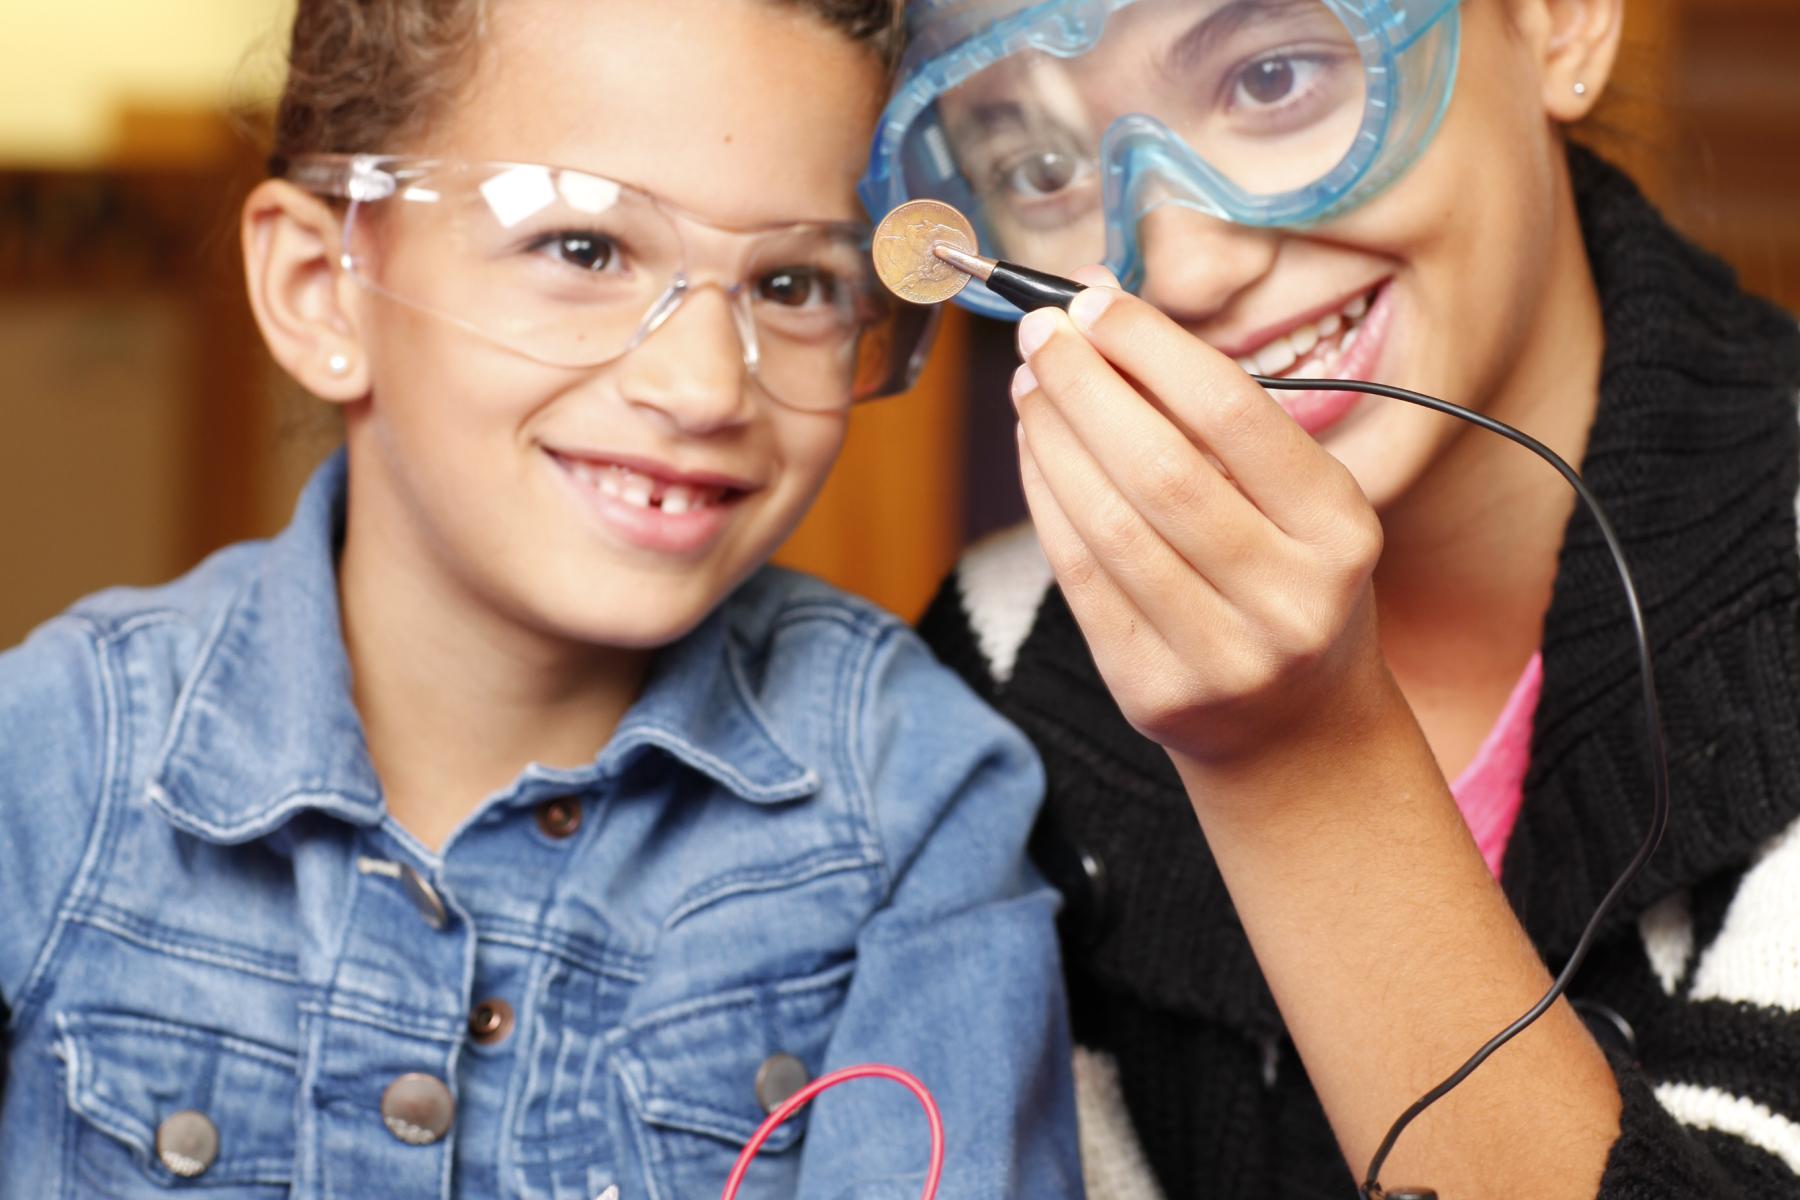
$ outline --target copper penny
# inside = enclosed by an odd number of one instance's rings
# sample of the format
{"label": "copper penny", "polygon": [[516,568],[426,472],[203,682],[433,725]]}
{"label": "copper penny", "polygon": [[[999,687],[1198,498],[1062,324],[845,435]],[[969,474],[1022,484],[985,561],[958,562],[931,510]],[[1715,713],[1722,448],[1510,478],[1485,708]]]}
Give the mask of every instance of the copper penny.
{"label": "copper penny", "polygon": [[969,276],[937,258],[931,249],[940,242],[974,255],[979,250],[973,228],[965,216],[954,207],[936,200],[922,199],[905,202],[888,213],[878,225],[872,243],[872,255],[876,271],[884,286],[902,299],[915,304],[938,304],[954,296],[967,284]]}

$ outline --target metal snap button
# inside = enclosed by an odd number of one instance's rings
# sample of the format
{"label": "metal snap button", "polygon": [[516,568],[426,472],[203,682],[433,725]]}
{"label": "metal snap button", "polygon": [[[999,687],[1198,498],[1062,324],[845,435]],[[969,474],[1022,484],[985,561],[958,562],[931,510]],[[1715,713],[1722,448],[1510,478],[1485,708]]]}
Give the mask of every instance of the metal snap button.
{"label": "metal snap button", "polygon": [[1059,923],[1074,945],[1088,950],[1098,944],[1108,927],[1110,902],[1108,874],[1102,860],[1082,846],[1045,827],[1034,837],[1031,848],[1033,858],[1047,879],[1064,897],[1064,906]]}
{"label": "metal snap button", "polygon": [[413,902],[429,925],[436,930],[443,930],[448,922],[447,910],[435,889],[419,872],[409,865],[402,865],[399,872],[399,878],[402,888]]}
{"label": "metal snap button", "polygon": [[393,1080],[384,1091],[381,1103],[382,1117],[387,1128],[396,1139],[409,1145],[422,1146],[435,1143],[447,1133],[454,1119],[455,1103],[447,1085],[440,1079],[421,1073],[407,1073]]}
{"label": "metal snap button", "polygon": [[217,1128],[205,1114],[190,1109],[172,1114],[161,1122],[156,1134],[156,1150],[159,1161],[173,1174],[182,1178],[194,1178],[200,1176],[216,1161],[220,1144]]}
{"label": "metal snap button", "polygon": [[757,1070],[754,1087],[756,1099],[765,1112],[772,1112],[811,1082],[811,1076],[806,1066],[795,1056],[785,1053],[777,1053],[766,1059]]}
{"label": "metal snap button", "polygon": [[554,840],[562,840],[572,836],[579,830],[582,822],[582,809],[579,800],[565,797],[551,800],[539,805],[536,814],[536,820],[539,830],[546,836]]}
{"label": "metal snap button", "polygon": [[497,998],[491,998],[478,1003],[471,1012],[468,1022],[469,1033],[474,1041],[483,1045],[493,1045],[503,1042],[512,1032],[515,1018],[513,1008],[507,1001]]}

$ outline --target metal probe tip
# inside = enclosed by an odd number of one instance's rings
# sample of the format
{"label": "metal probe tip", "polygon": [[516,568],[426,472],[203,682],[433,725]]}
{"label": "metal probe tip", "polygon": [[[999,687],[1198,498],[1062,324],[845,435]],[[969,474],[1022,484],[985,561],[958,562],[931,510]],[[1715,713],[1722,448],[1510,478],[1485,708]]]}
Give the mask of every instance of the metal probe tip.
{"label": "metal probe tip", "polygon": [[931,246],[931,253],[940,260],[971,276],[984,282],[990,279],[997,265],[996,260],[969,253],[940,240]]}

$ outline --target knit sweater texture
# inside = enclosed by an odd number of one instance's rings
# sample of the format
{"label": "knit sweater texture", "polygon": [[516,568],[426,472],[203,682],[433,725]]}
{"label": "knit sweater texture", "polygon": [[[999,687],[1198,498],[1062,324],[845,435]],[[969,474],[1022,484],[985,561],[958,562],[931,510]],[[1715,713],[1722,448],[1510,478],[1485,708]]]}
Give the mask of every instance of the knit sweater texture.
{"label": "knit sweater texture", "polygon": [[[1795,514],[1800,468],[1800,340],[1792,316],[1741,293],[1730,270],[1671,231],[1625,176],[1579,148],[1570,157],[1583,236],[1601,298],[1606,338],[1598,410],[1581,470],[1623,539],[1647,614],[1668,741],[1675,811],[1660,850],[1610,919],[1570,993],[1613,1062],[1624,1098],[1622,1126],[1599,1192],[1606,1200],[1800,1196],[1800,580]],[[1350,1197],[1356,1188],[1262,978],[1225,886],[1165,754],[1129,728],[1105,690],[1076,624],[1027,533],[1012,532],[970,552],[921,622],[928,641],[1031,737],[1045,759],[1050,792],[1034,845],[1041,864],[1069,898],[1062,929],[1078,1050],[1078,1071],[1107,1084],[1084,1092],[1084,1151],[1145,1162],[1166,1197]],[[1519,918],[1550,966],[1557,967],[1647,831],[1652,799],[1634,649],[1616,572],[1594,520],[1578,508],[1566,530],[1542,643],[1543,679],[1521,812],[1506,852],[1502,882]]]}

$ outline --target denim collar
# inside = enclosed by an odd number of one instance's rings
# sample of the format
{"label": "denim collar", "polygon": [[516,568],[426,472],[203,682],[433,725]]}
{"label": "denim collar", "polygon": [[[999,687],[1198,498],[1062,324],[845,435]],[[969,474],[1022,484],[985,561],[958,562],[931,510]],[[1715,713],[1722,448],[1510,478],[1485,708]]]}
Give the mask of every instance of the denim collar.
{"label": "denim collar", "polygon": [[[149,784],[150,799],[172,823],[209,841],[239,844],[268,834],[302,811],[318,811],[363,826],[379,824],[385,805],[352,699],[350,669],[341,635],[335,566],[346,491],[346,459],[341,449],[319,468],[303,493],[291,525],[269,544],[205,637]],[[731,605],[727,601],[688,636],[659,653],[642,694],[593,763],[573,770],[529,766],[495,802],[527,804],[549,788],[579,790],[621,773],[644,754],[660,754],[751,803],[769,803],[803,798],[819,788],[819,776],[784,747],[748,687],[730,625]]]}

